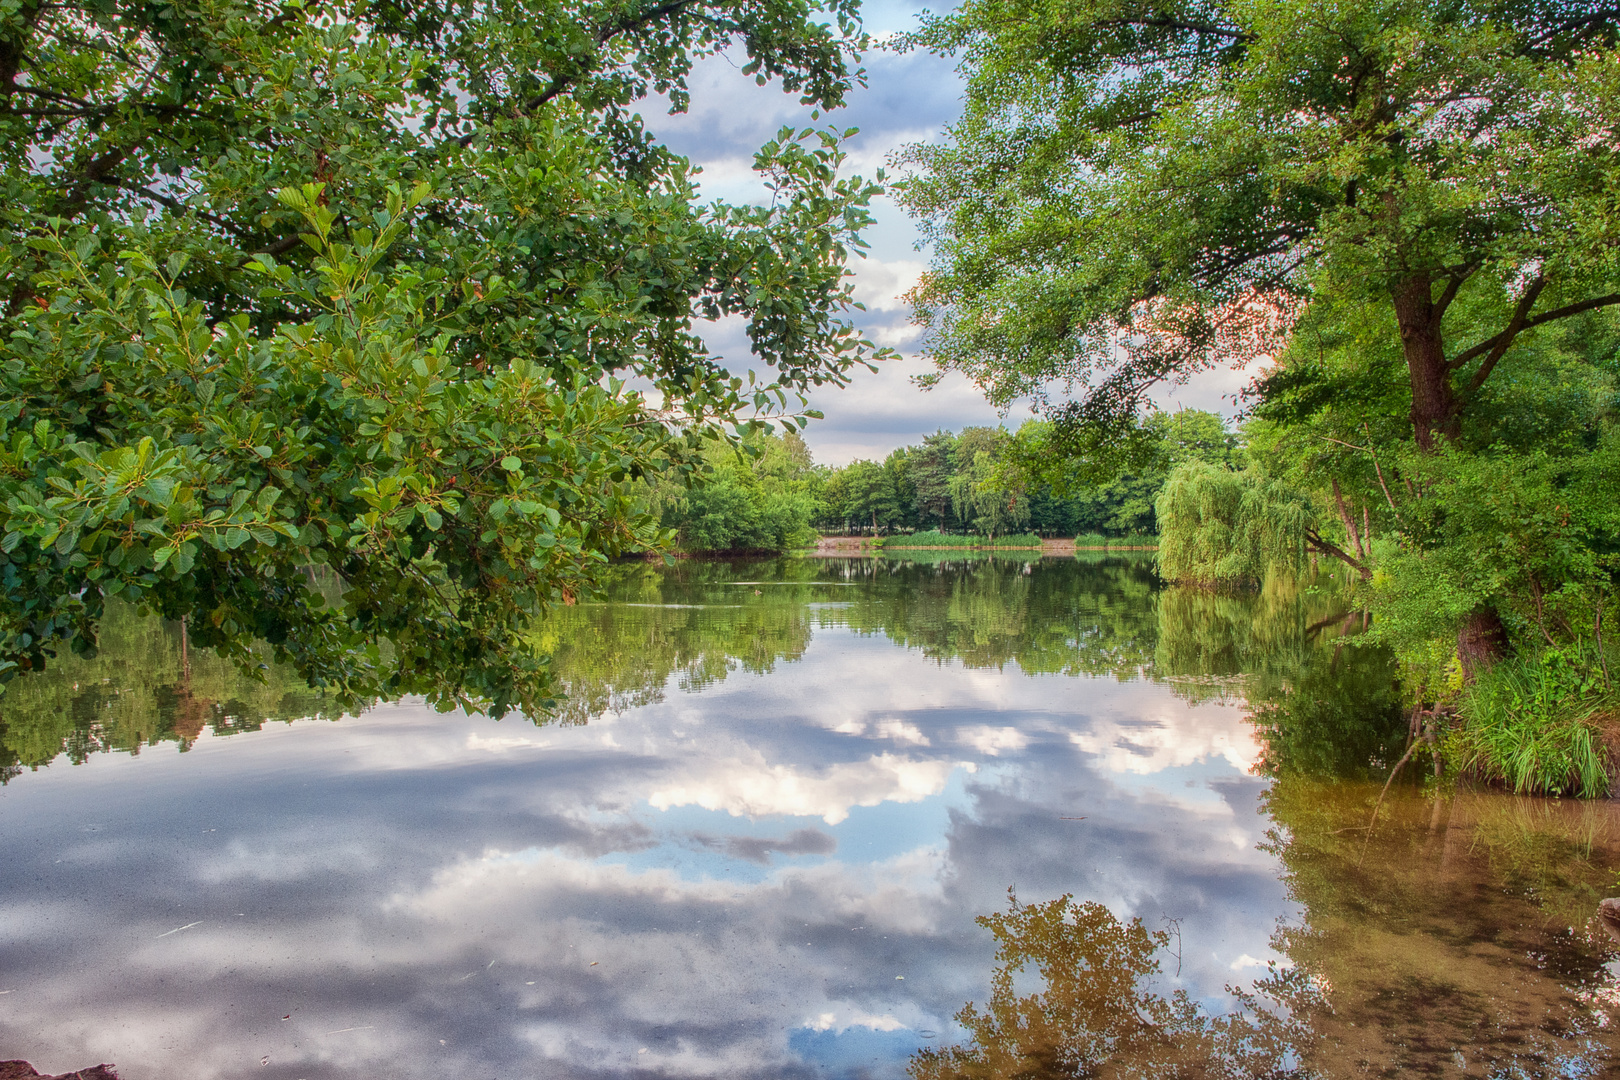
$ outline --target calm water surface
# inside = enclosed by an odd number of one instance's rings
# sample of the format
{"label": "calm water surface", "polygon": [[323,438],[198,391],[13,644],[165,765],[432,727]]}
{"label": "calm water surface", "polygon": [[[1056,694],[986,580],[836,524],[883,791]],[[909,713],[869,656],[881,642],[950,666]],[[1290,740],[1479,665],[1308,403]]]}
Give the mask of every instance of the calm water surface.
{"label": "calm water surface", "polygon": [[[839,1077],[1081,1075],[1107,1057],[1122,1075],[1171,1075],[1195,1061],[1211,1075],[1604,1076],[1620,1038],[1620,953],[1591,919],[1597,899],[1620,892],[1620,822],[1610,808],[1396,784],[1371,835],[1364,827],[1406,733],[1386,657],[1348,643],[1360,625],[1325,587],[1232,598],[1160,589],[1141,559],[931,560],[801,560],[620,568],[608,602],[566,609],[543,631],[571,698],[552,723],[436,713],[408,700],[337,720],[279,671],[255,685],[204,655],[183,676],[173,628],[124,616],[108,625],[101,656],[10,687],[0,714],[0,1059],[23,1056],[49,1072],[114,1061],[128,1080],[246,1077]],[[1008,939],[1006,917],[1048,913]]]}

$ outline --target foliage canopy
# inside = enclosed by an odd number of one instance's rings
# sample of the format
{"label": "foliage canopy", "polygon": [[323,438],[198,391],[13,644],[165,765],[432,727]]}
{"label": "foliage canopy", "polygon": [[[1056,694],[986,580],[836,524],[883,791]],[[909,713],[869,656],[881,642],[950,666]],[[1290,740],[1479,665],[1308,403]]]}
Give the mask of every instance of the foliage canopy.
{"label": "foliage canopy", "polygon": [[[830,109],[859,75],[848,64],[861,43],[854,0],[834,0],[822,13],[797,0],[675,4],[537,0],[495,3],[21,2],[0,9],[0,537],[0,678],[40,667],[59,645],[92,651],[105,597],[116,596],[190,622],[193,640],[252,664],[254,637],[341,697],[420,693],[437,703],[542,709],[552,685],[524,630],[544,608],[587,592],[608,556],[669,542],[634,482],[694,466],[701,446],[728,425],[790,410],[794,393],[835,381],[875,353],[843,318],[850,301],[846,267],[875,186],[839,176],[841,133],[785,130],[754,162],[775,195],[769,206],[698,205],[690,165],[650,137],[631,105],[654,91],[682,109],[692,62],[734,44],[747,52],[746,71]],[[746,320],[753,350],[777,370],[771,385],[733,378],[707,351],[693,323],[730,315]],[[332,604],[315,587],[330,578],[344,586]]]}
{"label": "foliage canopy", "polygon": [[[1393,317],[1412,437],[1424,448],[1451,436],[1500,361],[1539,327],[1620,301],[1620,210],[1612,196],[1620,173],[1620,15],[1571,0],[1362,0],[1326,5],[1307,0],[1081,0],[1054,6],[1025,0],[969,0],[950,14],[928,17],[904,44],[957,55],[968,80],[965,114],[944,142],[910,147],[903,201],[923,221],[939,255],[913,296],[939,368],[965,372],[1002,405],[1031,394],[1063,423],[1071,453],[1119,454],[1151,387],[1218,364],[1272,354],[1303,304],[1325,295]],[[1053,388],[1084,391],[1071,401]]]}

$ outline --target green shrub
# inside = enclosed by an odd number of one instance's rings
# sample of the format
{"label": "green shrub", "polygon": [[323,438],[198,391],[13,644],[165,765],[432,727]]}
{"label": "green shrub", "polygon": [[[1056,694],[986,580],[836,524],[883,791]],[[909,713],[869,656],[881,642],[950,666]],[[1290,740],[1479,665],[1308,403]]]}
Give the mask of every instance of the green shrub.
{"label": "green shrub", "polygon": [[1157,547],[1158,537],[1154,535],[1133,533],[1122,537],[1105,535],[1093,532],[1076,536],[1073,541],[1076,548],[1120,548]]}
{"label": "green shrub", "polygon": [[887,538],[884,546],[890,549],[917,548],[981,548],[985,547],[1036,548],[1041,547],[1041,539],[1034,534],[1026,533],[992,537],[977,535],[947,534],[932,530]]}
{"label": "green shrub", "polygon": [[1484,671],[1462,694],[1459,710],[1464,723],[1451,735],[1448,748],[1457,766],[1489,780],[1500,781],[1519,793],[1564,794],[1597,797],[1608,793],[1609,769],[1599,724],[1620,706],[1620,698],[1605,678],[1595,652],[1573,649],[1549,649],[1532,658],[1505,660]]}

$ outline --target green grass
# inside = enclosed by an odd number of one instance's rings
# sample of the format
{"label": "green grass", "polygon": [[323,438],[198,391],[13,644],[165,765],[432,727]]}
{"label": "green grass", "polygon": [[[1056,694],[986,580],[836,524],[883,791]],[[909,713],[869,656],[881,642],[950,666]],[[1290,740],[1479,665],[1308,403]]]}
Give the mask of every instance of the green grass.
{"label": "green grass", "polygon": [[881,546],[889,550],[932,548],[1040,548],[1042,539],[1031,533],[998,536],[993,539],[977,535],[944,534],[934,530],[886,538],[881,541]]}
{"label": "green grass", "polygon": [[1145,547],[1156,548],[1158,544],[1158,537],[1150,534],[1131,534],[1124,537],[1111,537],[1096,533],[1089,533],[1074,537],[1074,547],[1079,548],[1140,548]]}
{"label": "green grass", "polygon": [[1548,650],[1535,657],[1502,661],[1481,674],[1465,693],[1459,708],[1464,723],[1450,736],[1448,750],[1461,768],[1526,794],[1572,794],[1590,798],[1606,796],[1610,786],[1609,767],[1600,724],[1620,717],[1620,695],[1605,681],[1595,656],[1572,650]]}

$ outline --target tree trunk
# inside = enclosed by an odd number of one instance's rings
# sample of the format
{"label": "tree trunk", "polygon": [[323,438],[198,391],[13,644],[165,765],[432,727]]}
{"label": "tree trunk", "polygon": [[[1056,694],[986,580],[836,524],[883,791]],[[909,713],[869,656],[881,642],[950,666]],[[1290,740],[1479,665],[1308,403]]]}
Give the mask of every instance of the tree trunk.
{"label": "tree trunk", "polygon": [[[1393,292],[1394,309],[1408,367],[1411,391],[1411,419],[1415,441],[1424,452],[1435,450],[1436,436],[1455,441],[1460,432],[1458,402],[1446,361],[1441,325],[1447,303],[1456,290],[1455,282],[1439,304],[1433,300],[1433,278],[1424,272],[1405,278]],[[1465,680],[1472,682],[1480,672],[1507,654],[1507,633],[1499,614],[1492,608],[1483,606],[1470,613],[1457,632],[1457,653]]]}
{"label": "tree trunk", "polygon": [[1499,615],[1493,608],[1481,607],[1470,614],[1458,630],[1457,651],[1464,679],[1470,683],[1484,670],[1505,655],[1507,640],[1506,629]]}
{"label": "tree trunk", "polygon": [[1332,484],[1332,492],[1342,521],[1357,558],[1365,562],[1369,554],[1357,529],[1353,516],[1349,511],[1342,494],[1338,479],[1333,479]]}
{"label": "tree trunk", "polygon": [[1428,274],[1417,274],[1404,280],[1393,293],[1394,309],[1408,367],[1411,391],[1411,418],[1415,440],[1422,450],[1433,450],[1437,433],[1449,440],[1456,438],[1459,431],[1455,397],[1444,353],[1441,324],[1444,309],[1432,301],[1432,280]]}

